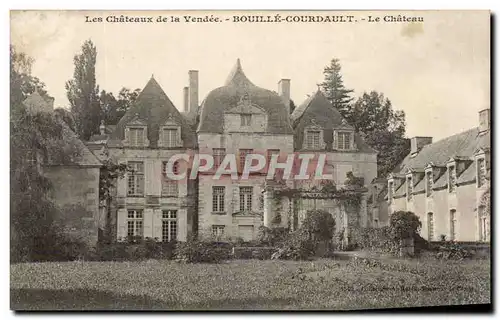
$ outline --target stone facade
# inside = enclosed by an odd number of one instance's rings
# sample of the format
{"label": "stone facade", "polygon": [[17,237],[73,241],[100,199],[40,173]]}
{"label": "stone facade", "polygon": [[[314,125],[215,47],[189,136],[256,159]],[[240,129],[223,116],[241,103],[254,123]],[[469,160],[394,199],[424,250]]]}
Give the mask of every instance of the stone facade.
{"label": "stone facade", "polygon": [[[253,84],[245,75],[238,60],[223,87],[212,90],[198,107],[198,71],[189,71],[189,87],[184,87],[184,112],[180,113],[152,77],[136,101],[115,128],[106,133],[107,128],[104,124],[101,134],[92,138],[89,147],[105,159],[118,163],[127,163],[140,168],[140,177],[144,190],[136,194],[130,192],[131,188],[137,188],[134,174],[129,172],[117,182],[114,213],[115,219],[108,220],[116,225],[116,238],[120,240],[132,236],[150,237],[159,240],[171,240],[171,224],[175,224],[175,239],[184,241],[192,234],[204,238],[231,239],[241,238],[248,241],[256,239],[261,225],[297,228],[300,224],[301,218],[309,208],[314,208],[308,199],[293,201],[271,199],[266,191],[269,181],[266,177],[268,166],[257,172],[250,174],[248,179],[241,179],[246,154],[261,154],[267,159],[277,153],[279,163],[285,162],[288,155],[300,152],[326,155],[326,167],[330,168],[334,184],[342,188],[348,171],[363,178],[366,185],[377,176],[376,151],[369,148],[318,91],[290,116],[289,110],[290,96],[290,80],[284,79],[278,82],[278,92],[261,88]],[[214,176],[218,163],[213,170],[196,174],[194,180],[189,179],[192,163],[179,161],[178,169],[181,173],[187,170],[187,176],[176,182],[176,194],[167,196],[162,193],[165,174],[163,163],[180,153],[219,156],[234,155],[238,167],[214,180]],[[321,204],[338,219],[343,219],[342,207],[337,200],[325,199]],[[302,144],[310,138],[304,137],[311,128],[320,133],[318,144],[313,146]],[[297,184],[288,180],[289,188],[312,188],[315,183],[308,182]],[[361,226],[370,223],[365,205],[363,209]],[[327,117],[317,116],[317,108],[325,110]],[[179,130],[165,136],[165,129]],[[282,212],[279,222],[275,221],[276,212]],[[352,215],[359,221],[360,212]],[[168,215],[175,210],[175,218]],[[177,139],[173,145],[171,140],[173,136]]]}
{"label": "stone facade", "polygon": [[397,170],[388,177],[386,186],[378,189],[376,194],[377,202],[373,202],[370,208],[371,212],[388,216],[393,212],[402,210],[414,212],[420,219],[422,226],[421,234],[423,238],[433,241],[438,241],[442,239],[458,241],[490,241],[490,217],[481,203],[481,198],[489,187],[490,167],[490,141],[489,108],[480,112],[480,126],[433,143],[430,137],[416,137],[412,139],[412,150],[399,166]]}

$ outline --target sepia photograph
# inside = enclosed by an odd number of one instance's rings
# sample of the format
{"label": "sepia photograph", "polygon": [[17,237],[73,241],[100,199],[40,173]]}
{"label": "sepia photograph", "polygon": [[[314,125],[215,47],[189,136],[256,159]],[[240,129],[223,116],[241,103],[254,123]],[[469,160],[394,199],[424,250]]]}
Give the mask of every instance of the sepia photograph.
{"label": "sepia photograph", "polygon": [[214,10],[210,11],[10,10],[10,310],[17,311],[392,311],[417,310],[426,312],[450,310],[473,312],[492,312],[491,223],[491,11],[484,10],[372,11],[246,11]]}

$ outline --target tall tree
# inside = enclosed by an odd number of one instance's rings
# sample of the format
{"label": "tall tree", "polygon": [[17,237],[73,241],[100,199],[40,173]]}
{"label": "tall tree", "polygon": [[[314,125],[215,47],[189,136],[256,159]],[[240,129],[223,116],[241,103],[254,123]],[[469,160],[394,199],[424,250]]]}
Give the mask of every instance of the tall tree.
{"label": "tall tree", "polygon": [[74,56],[74,63],[75,67],[74,71],[73,78],[66,83],[67,96],[71,107],[70,109],[75,121],[75,126],[77,134],[84,140],[88,140],[92,134],[97,133],[99,129],[100,120],[101,116],[99,98],[99,89],[96,83],[96,74],[95,70],[97,55],[97,51],[95,46],[91,40],[86,40],[82,46],[81,53]]}
{"label": "tall tree", "polygon": [[141,91],[140,89],[131,90],[124,87],[119,92],[117,97],[114,96],[113,93],[103,90],[99,96],[101,113],[101,117],[105,122],[107,124],[115,125],[122,118],[125,113],[136,100]]}
{"label": "tall tree", "polygon": [[350,96],[354,91],[350,89],[346,89],[344,85],[343,78],[341,72],[341,67],[339,59],[333,58],[330,63],[330,65],[325,67],[323,72],[324,76],[324,81],[320,85],[324,94],[327,98],[332,104],[344,117],[348,114],[350,104],[354,99]]}
{"label": "tall tree", "polygon": [[383,94],[375,91],[368,93],[363,93],[350,108],[345,117],[348,122],[354,126],[355,130],[361,134],[367,144],[378,151],[378,176],[381,177],[385,176],[395,168],[404,158],[410,150],[410,145],[409,140],[405,138],[405,113],[402,111],[394,111],[390,100],[385,98]]}
{"label": "tall tree", "polygon": [[10,181],[11,195],[10,199],[11,221],[11,261],[24,261],[33,259],[36,249],[50,233],[52,220],[57,210],[49,196],[51,185],[42,172],[40,164],[49,157],[54,161],[65,161],[66,157],[62,124],[50,113],[33,113],[28,111],[22,103],[25,97],[32,93],[36,86],[42,97],[47,94],[41,88],[45,87],[40,80],[30,74],[33,60],[22,53],[16,52],[15,48],[11,46],[10,76],[10,94],[11,98],[10,105],[11,110],[10,125]]}

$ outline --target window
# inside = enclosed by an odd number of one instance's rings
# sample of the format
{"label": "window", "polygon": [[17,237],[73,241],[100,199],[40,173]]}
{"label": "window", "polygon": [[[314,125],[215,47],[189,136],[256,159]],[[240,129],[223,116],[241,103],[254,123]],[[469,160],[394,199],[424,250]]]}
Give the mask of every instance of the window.
{"label": "window", "polygon": [[240,162],[239,160],[240,169],[241,171],[245,167],[246,161],[246,157],[248,154],[252,154],[253,150],[251,149],[240,149],[239,154],[240,152]]}
{"label": "window", "polygon": [[144,128],[129,128],[128,136],[129,144],[132,146],[141,146],[144,142]]}
{"label": "window", "polygon": [[127,236],[132,237],[141,237],[143,234],[143,214],[142,210],[130,210],[128,211],[127,222]]}
{"label": "window", "polygon": [[221,186],[214,186],[213,188],[212,186],[213,204],[212,212],[224,212],[225,208],[224,206],[225,198],[225,187]]}
{"label": "window", "polygon": [[374,219],[373,224],[374,227],[377,228],[378,228],[378,219]]}
{"label": "window", "polygon": [[432,171],[428,171],[427,173],[426,171],[426,195],[427,197],[431,196],[432,192],[433,184],[433,175]]}
{"label": "window", "polygon": [[241,114],[240,116],[241,122],[241,126],[250,126],[251,124],[252,115],[250,114]]}
{"label": "window", "polygon": [[225,226],[223,225],[212,225],[212,235],[215,237],[219,238],[223,236],[224,236],[225,230]]}
{"label": "window", "polygon": [[432,241],[434,238],[434,225],[433,214],[434,213],[430,212],[427,214],[427,218],[428,236],[428,241]]}
{"label": "window", "polygon": [[162,213],[162,241],[164,242],[168,242],[172,241],[177,240],[177,210],[163,210]]}
{"label": "window", "polygon": [[240,211],[251,211],[252,209],[252,199],[253,187],[240,187]]}
{"label": "window", "polygon": [[413,181],[412,176],[408,176],[406,182],[406,187],[407,201],[411,201],[413,196]]}
{"label": "window", "polygon": [[259,197],[259,210],[262,211],[264,210],[264,195],[261,194]]}
{"label": "window", "polygon": [[351,133],[347,132],[338,132],[337,137],[338,135],[338,149],[341,150],[347,150],[351,149]]}
{"label": "window", "polygon": [[224,148],[214,148],[213,150],[214,164],[214,168],[218,168],[222,162],[226,154],[226,152]]}
{"label": "window", "polygon": [[481,187],[485,185],[486,181],[486,172],[485,159],[482,158],[477,160],[477,179],[478,187]]}
{"label": "window", "polygon": [[165,177],[162,182],[162,196],[178,197],[178,184],[176,180],[171,180]]}
{"label": "window", "polygon": [[[169,162],[165,161],[162,164],[162,196],[178,197],[178,181],[169,179],[167,175],[168,169],[168,163]],[[177,161],[173,163],[172,168],[172,173],[176,176],[179,172],[179,161],[178,163]]]}
{"label": "window", "polygon": [[456,211],[457,210],[454,209],[450,210],[450,240],[453,241],[455,240],[456,236]]}
{"label": "window", "polygon": [[306,148],[315,150],[320,148],[320,131],[307,131],[306,136]]}
{"label": "window", "polygon": [[488,242],[489,241],[490,233],[490,220],[489,216],[486,211],[484,206],[479,206],[478,208],[479,222],[479,231],[480,241]]}
{"label": "window", "polygon": [[448,186],[449,192],[454,192],[456,188],[456,173],[455,166],[453,165],[448,167]]}
{"label": "window", "polygon": [[163,129],[163,138],[162,136],[163,141],[163,145],[166,147],[174,147],[178,146],[178,129],[176,128],[169,128],[167,129]]}
{"label": "window", "polygon": [[127,192],[129,196],[144,196],[144,166],[143,162],[129,162],[128,165],[131,172],[128,173],[128,192]]}
{"label": "window", "polygon": [[388,199],[389,203],[391,203],[393,199],[394,189],[394,183],[393,181],[389,181],[388,184]]}

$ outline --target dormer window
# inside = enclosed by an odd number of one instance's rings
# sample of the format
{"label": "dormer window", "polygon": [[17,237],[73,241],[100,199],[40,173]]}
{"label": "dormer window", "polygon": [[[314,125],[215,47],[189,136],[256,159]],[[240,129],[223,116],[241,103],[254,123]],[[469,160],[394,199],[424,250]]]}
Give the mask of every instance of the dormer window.
{"label": "dormer window", "polygon": [[179,123],[173,118],[172,114],[169,114],[167,120],[160,127],[160,133],[158,143],[158,147],[171,148],[175,148],[182,147],[183,143],[181,137],[181,127]]}
{"label": "dormer window", "polygon": [[125,146],[134,147],[145,147],[149,145],[149,141],[147,137],[147,123],[139,119],[139,115],[136,114],[134,119],[126,125],[125,130],[125,139],[123,142]]}
{"label": "dormer window", "polygon": [[129,142],[130,146],[141,146],[143,142],[144,138],[144,128],[130,128],[129,131]]}
{"label": "dormer window", "polygon": [[251,125],[252,115],[250,114],[242,114],[240,115],[241,125],[242,127],[246,127]]}
{"label": "dormer window", "polygon": [[429,197],[432,195],[433,183],[433,172],[431,171],[427,171],[425,175],[426,179],[426,196]]}
{"label": "dormer window", "polygon": [[178,129],[176,128],[164,128],[162,131],[163,136],[162,137],[163,141],[163,145],[166,147],[176,147],[178,143]]}
{"label": "dormer window", "polygon": [[413,189],[413,177],[411,176],[407,176],[406,181],[406,187],[407,201],[411,201],[412,199],[414,187]]}
{"label": "dormer window", "polygon": [[320,133],[322,133],[318,130],[319,131],[313,130],[315,131],[310,130],[306,132],[306,148],[308,149],[315,150],[320,149]]}
{"label": "dormer window", "polygon": [[351,139],[352,133],[350,132],[338,132],[337,135],[337,148],[340,150],[350,150],[351,148]]}
{"label": "dormer window", "polygon": [[455,191],[456,189],[456,166],[454,165],[449,165],[448,168],[448,189],[450,193]]}

